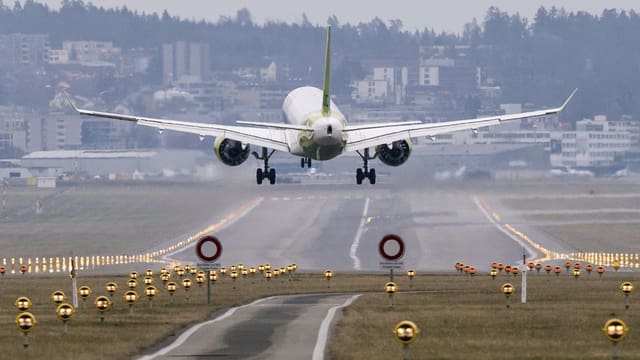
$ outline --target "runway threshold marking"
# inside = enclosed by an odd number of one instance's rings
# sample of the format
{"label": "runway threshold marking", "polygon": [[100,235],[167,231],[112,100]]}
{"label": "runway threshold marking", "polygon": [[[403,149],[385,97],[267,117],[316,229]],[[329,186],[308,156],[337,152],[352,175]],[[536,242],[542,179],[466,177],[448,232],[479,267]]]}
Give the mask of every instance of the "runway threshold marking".
{"label": "runway threshold marking", "polygon": [[336,311],[340,309],[349,306],[362,294],[358,294],[353,296],[348,299],[342,304],[333,307],[329,309],[326,316],[323,320],[320,327],[315,347],[314,348],[312,358],[314,360],[324,360],[325,349],[328,337],[328,333],[329,327],[335,316]]}
{"label": "runway threshold marking", "polygon": [[171,351],[184,344],[185,341],[194,333],[204,326],[205,326],[219,322],[231,316],[238,310],[248,307],[254,306],[261,303],[272,299],[274,296],[269,297],[257,300],[251,303],[236,307],[231,308],[222,315],[213,319],[196,325],[190,328],[180,335],[174,342],[152,354],[143,356],[137,359],[140,360],[152,360],[157,357],[165,355]]}
{"label": "runway threshold marking", "polygon": [[368,222],[367,221],[367,215],[370,199],[367,197],[365,201],[362,217],[358,229],[351,246],[349,256],[353,259],[354,265],[354,270],[361,270],[361,265],[360,260],[357,256],[357,252],[359,245],[361,237],[364,231],[364,228]]}

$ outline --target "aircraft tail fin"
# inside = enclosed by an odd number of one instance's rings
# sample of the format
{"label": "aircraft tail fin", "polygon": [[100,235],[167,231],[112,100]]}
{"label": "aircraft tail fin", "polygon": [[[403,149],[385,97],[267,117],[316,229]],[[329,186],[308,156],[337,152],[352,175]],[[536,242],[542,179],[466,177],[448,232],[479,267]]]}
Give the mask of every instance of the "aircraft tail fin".
{"label": "aircraft tail fin", "polygon": [[323,96],[322,111],[322,115],[327,116],[330,114],[330,61],[331,39],[331,29],[330,25],[327,29],[327,38],[326,49],[325,62],[324,77]]}

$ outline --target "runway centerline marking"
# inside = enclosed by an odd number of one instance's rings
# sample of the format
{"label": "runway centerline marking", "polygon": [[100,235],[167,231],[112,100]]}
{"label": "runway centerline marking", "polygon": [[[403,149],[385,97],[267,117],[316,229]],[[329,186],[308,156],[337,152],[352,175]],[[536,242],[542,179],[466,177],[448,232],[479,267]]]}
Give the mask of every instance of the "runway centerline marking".
{"label": "runway centerline marking", "polygon": [[[326,316],[323,320],[320,327],[315,347],[314,348],[312,358],[314,360],[324,360],[324,354],[328,336],[329,327],[334,317],[337,310],[348,306],[359,297],[362,295],[358,294],[353,296],[346,300],[343,304],[335,306],[329,309]],[[368,203],[368,197],[367,199],[367,205]]]}
{"label": "runway centerline marking", "polygon": [[367,215],[370,199],[367,197],[365,201],[362,217],[358,229],[351,246],[349,256],[353,259],[354,265],[354,270],[361,270],[361,265],[360,260],[357,256],[357,252],[362,234],[367,223]]}

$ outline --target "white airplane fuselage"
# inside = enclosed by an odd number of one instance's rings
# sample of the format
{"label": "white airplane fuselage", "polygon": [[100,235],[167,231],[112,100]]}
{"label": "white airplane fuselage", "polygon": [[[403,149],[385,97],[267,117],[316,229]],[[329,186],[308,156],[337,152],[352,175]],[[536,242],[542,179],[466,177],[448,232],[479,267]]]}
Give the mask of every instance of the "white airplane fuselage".
{"label": "white airplane fuselage", "polygon": [[285,123],[310,127],[314,131],[287,130],[287,141],[292,154],[317,160],[329,160],[341,154],[347,142],[346,135],[342,132],[347,123],[345,117],[331,100],[328,113],[323,114],[321,108],[323,93],[322,89],[306,86],[295,89],[288,94],[283,103],[283,115]]}

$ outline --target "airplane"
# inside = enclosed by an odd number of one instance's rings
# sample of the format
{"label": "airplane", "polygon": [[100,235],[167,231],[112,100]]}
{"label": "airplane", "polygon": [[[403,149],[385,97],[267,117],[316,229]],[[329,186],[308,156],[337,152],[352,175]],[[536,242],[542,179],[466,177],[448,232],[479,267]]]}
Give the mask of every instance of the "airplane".
{"label": "airplane", "polygon": [[[276,170],[269,167],[269,160],[275,151],[287,152],[301,158],[301,167],[311,168],[313,160],[323,161],[330,160],[346,152],[356,152],[362,159],[364,165],[356,170],[356,183],[360,185],[367,178],[372,185],[376,183],[376,170],[369,167],[369,161],[377,158],[384,164],[390,166],[400,166],[408,160],[412,152],[411,139],[422,137],[435,139],[435,135],[463,130],[477,132],[480,127],[491,126],[514,120],[556,114],[563,110],[577,91],[573,91],[560,107],[522,113],[434,123],[425,123],[418,121],[348,125],[346,118],[330,97],[330,70],[331,26],[327,30],[323,89],[310,86],[299,87],[288,93],[283,102],[283,123],[271,123],[244,121],[237,121],[237,125],[223,125],[180,121],[127,115],[81,109],[76,106],[65,91],[64,96],[75,111],[83,115],[135,122],[140,125],[158,128],[160,132],[167,130],[197,134],[202,141],[206,136],[215,136],[214,151],[216,156],[224,165],[237,166],[245,162],[251,153],[256,159],[263,161],[263,167],[256,170],[256,182],[261,185],[265,178],[273,185],[276,181]],[[250,145],[261,147],[261,153],[251,152]]]}

